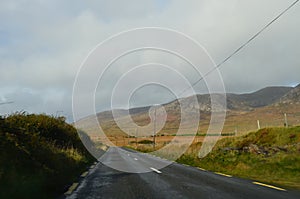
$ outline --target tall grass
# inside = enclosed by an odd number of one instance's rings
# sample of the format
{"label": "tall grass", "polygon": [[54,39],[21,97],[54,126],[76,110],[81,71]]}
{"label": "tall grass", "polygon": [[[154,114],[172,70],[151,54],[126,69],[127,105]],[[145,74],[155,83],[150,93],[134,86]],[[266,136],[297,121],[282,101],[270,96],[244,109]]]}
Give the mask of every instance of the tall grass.
{"label": "tall grass", "polygon": [[[212,152],[200,160],[197,155],[201,145],[197,145],[193,144],[187,152],[177,160],[178,162],[188,164],[206,169],[208,170],[222,172],[236,176],[256,180],[281,186],[288,188],[300,190],[300,127],[295,127],[291,128],[267,128],[241,136],[233,138],[225,138],[219,141],[215,146]],[[249,146],[257,146],[260,151],[249,151]]]}

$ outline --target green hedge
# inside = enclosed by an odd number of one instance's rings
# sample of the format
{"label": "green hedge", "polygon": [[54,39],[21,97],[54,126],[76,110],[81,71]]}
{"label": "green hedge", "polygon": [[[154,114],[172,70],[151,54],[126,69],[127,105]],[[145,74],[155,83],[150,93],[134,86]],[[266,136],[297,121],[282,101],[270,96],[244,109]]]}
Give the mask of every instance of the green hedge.
{"label": "green hedge", "polygon": [[0,198],[53,198],[64,192],[68,184],[75,180],[79,174],[87,168],[94,160],[82,144],[75,128],[65,122],[65,118],[61,117],[57,118],[51,116],[20,113],[4,117],[0,117]]}

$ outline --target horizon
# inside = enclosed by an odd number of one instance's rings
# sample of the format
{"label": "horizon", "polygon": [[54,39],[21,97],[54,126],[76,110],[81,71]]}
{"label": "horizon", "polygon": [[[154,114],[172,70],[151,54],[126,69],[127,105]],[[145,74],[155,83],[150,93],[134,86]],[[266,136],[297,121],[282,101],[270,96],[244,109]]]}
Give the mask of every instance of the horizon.
{"label": "horizon", "polygon": [[[229,94],[241,95],[246,94],[252,94],[259,91],[269,88],[278,88],[280,87],[291,88],[293,89],[300,85],[300,83],[295,83],[297,84],[289,85],[281,85],[283,86],[278,85],[268,86],[255,90],[248,92],[231,93],[227,92],[225,93],[226,95]],[[133,109],[146,108],[151,107],[154,105],[152,104],[147,104],[145,105],[137,106],[126,108],[128,107],[123,107],[111,109],[101,110],[96,112],[96,114],[100,114],[105,112],[109,112],[113,110],[120,110],[125,111]],[[161,104],[162,105],[168,104],[174,102],[175,100],[187,98],[193,96],[195,96],[193,95],[189,95],[191,96],[188,96],[172,100]],[[24,110],[19,110],[21,111],[16,111],[9,114],[13,114],[19,112],[25,112],[31,114],[35,113]],[[15,103],[12,101],[1,101],[0,104],[10,104]],[[64,111],[57,111],[55,114],[50,114],[53,116],[61,116],[68,118],[62,114],[63,115],[58,115],[58,112],[64,113],[62,112]],[[93,116],[93,114],[88,115],[84,116],[78,120],[76,121],[79,121],[91,116]],[[68,123],[72,123],[77,122],[72,119],[70,120],[71,119],[67,120]],[[209,93],[197,93],[196,95],[208,95]],[[48,113],[42,112],[37,113],[40,114],[46,114]],[[211,93],[212,94],[219,94],[217,93]],[[3,114],[6,115],[8,114]]]}
{"label": "horizon", "polygon": [[[281,88],[279,87],[286,88],[291,88],[293,89],[300,85],[300,83],[293,86],[280,86],[278,85],[274,86],[270,86],[264,87],[260,89],[256,90],[252,92],[248,92],[234,93],[225,93],[226,95],[229,94],[241,95],[248,94],[252,94],[259,91],[269,88]],[[102,110],[96,113],[96,114],[100,114],[106,112],[111,112],[112,110],[116,110],[127,111],[133,109],[146,108],[150,108],[154,106],[153,104],[148,104],[150,105],[138,106],[133,107],[125,108],[127,107],[121,108],[123,107],[112,109]],[[172,101],[170,101],[159,105],[165,105],[173,102],[179,99],[189,98],[189,97],[193,96],[193,95],[185,97],[176,99]],[[209,93],[198,93],[195,95],[208,95]],[[89,115],[84,117],[83,117],[78,120],[79,121],[88,117],[92,116],[93,115]],[[210,93],[212,94],[220,94],[218,93]],[[75,122],[74,120],[73,122]]]}

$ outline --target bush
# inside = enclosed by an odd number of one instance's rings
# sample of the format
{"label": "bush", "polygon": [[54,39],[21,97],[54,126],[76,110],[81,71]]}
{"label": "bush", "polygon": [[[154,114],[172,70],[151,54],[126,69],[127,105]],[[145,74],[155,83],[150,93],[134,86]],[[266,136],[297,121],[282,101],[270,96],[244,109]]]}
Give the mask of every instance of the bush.
{"label": "bush", "polygon": [[72,182],[94,159],[83,146],[75,128],[65,122],[64,117],[57,118],[41,114],[40,115],[21,113],[17,113],[13,115],[5,117],[0,117],[0,198],[51,198],[55,197],[63,192],[66,185]]}

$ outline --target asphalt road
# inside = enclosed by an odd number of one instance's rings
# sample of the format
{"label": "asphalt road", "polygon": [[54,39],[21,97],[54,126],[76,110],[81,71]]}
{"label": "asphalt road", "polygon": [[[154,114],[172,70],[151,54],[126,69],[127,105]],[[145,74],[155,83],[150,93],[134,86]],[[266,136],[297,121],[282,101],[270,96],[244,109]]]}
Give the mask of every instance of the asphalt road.
{"label": "asphalt road", "polygon": [[[255,199],[279,199],[300,198],[300,193],[293,191],[284,191],[255,184],[251,181],[228,176],[225,176],[211,172],[201,170],[197,168],[174,163],[164,168],[160,169],[155,168],[161,162],[166,163],[166,161],[156,157],[141,153],[129,151],[121,148],[111,147],[96,166],[82,181],[76,190],[66,199],[95,199],[100,198],[111,199],[133,199],[135,198],[140,199],[147,198],[151,199],[160,198],[170,198],[174,199],[179,198],[193,198],[202,199],[211,198],[215,199],[222,198],[235,198],[240,199],[244,198]],[[114,167],[129,169],[133,169],[139,172],[150,171],[146,173],[129,173],[110,168],[105,165],[110,165]]]}

